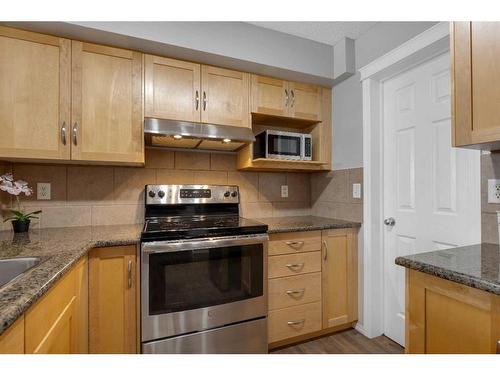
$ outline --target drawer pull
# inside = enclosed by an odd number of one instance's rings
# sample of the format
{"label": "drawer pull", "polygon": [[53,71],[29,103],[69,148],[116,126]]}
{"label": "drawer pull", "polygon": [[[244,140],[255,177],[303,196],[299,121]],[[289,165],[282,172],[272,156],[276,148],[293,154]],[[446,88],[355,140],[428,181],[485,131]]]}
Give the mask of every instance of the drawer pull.
{"label": "drawer pull", "polygon": [[291,247],[293,248],[297,248],[301,247],[304,243],[304,241],[287,241],[286,244]]}
{"label": "drawer pull", "polygon": [[296,320],[288,321],[287,324],[290,325],[299,325],[305,323],[305,319],[299,319],[301,320]]}
{"label": "drawer pull", "polygon": [[296,271],[302,269],[304,267],[305,263],[300,263],[296,264],[286,264],[286,267],[293,271]]}
{"label": "drawer pull", "polygon": [[496,354],[500,354],[500,339],[497,341]]}
{"label": "drawer pull", "polygon": [[298,294],[303,295],[305,291],[305,288],[301,288],[303,289],[288,290],[287,289],[286,294],[290,296],[294,296]]}

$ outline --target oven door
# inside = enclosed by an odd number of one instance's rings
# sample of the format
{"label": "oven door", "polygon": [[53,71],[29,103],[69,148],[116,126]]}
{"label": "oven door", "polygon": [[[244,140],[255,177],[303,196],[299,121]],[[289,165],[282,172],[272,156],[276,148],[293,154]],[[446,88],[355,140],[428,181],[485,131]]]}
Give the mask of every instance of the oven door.
{"label": "oven door", "polygon": [[275,131],[267,131],[266,156],[268,158],[291,160],[300,160],[302,157],[302,138],[301,134],[296,134],[287,132]]}
{"label": "oven door", "polygon": [[267,234],[175,241],[147,242],[142,244],[141,259],[141,286],[142,342],[188,333],[196,332],[233,323],[267,316]]}

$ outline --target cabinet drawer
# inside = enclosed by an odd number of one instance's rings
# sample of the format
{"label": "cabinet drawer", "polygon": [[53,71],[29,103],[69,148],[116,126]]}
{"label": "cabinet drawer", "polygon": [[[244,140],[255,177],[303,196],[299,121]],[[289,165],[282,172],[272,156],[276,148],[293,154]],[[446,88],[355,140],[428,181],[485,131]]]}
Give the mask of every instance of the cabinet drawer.
{"label": "cabinet drawer", "polygon": [[269,280],[268,286],[269,302],[269,310],[273,310],[293,306],[319,301],[321,300],[321,273],[317,271],[317,273],[279,278]]}
{"label": "cabinet drawer", "polygon": [[268,255],[280,255],[300,252],[319,251],[321,248],[321,231],[307,231],[305,232],[279,233],[271,234],[268,247]]}
{"label": "cabinet drawer", "polygon": [[268,339],[270,343],[279,341],[301,335],[321,330],[321,302],[315,302],[313,303],[276,310],[269,312],[268,321]]}
{"label": "cabinet drawer", "polygon": [[308,252],[304,253],[274,256],[268,257],[268,276],[270,279],[280,277],[296,275],[315,272],[319,272],[321,269],[321,252]]}

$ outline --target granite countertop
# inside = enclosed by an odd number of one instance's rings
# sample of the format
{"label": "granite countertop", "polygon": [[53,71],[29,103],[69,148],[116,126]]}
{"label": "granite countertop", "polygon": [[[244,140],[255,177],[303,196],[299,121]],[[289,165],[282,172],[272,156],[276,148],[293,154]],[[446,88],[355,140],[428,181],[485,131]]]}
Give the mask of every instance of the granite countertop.
{"label": "granite countertop", "polygon": [[36,301],[84,255],[92,248],[101,247],[135,244],[139,241],[142,225],[113,225],[111,226],[60,228],[31,230],[28,234],[18,234],[8,231],[0,231],[0,259],[18,257],[41,257],[41,263],[4,286],[0,288],[0,335]]}
{"label": "granite countertop", "polygon": [[395,259],[396,264],[431,275],[452,281],[499,295],[500,295],[500,246],[495,244],[484,243],[476,245],[466,246],[424,253],[401,257]]}
{"label": "granite countertop", "polygon": [[313,216],[293,216],[291,217],[258,218],[253,219],[268,225],[268,234],[300,231],[307,231],[333,229],[350,228],[360,227],[361,223]]}

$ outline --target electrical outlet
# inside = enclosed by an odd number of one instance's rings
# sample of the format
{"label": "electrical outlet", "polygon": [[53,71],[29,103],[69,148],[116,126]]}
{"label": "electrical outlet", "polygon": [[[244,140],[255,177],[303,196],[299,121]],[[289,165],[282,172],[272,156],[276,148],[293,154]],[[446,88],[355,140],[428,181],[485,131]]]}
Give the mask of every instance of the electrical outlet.
{"label": "electrical outlet", "polygon": [[361,197],[361,184],[359,183],[354,183],[352,186],[352,197],[355,198],[360,199]]}
{"label": "electrical outlet", "polygon": [[288,198],[288,185],[281,185],[281,198]]}
{"label": "electrical outlet", "polygon": [[500,203],[500,180],[496,179],[489,179],[488,182],[488,203]]}
{"label": "electrical outlet", "polygon": [[49,183],[37,183],[37,200],[50,200],[51,198],[51,184]]}

